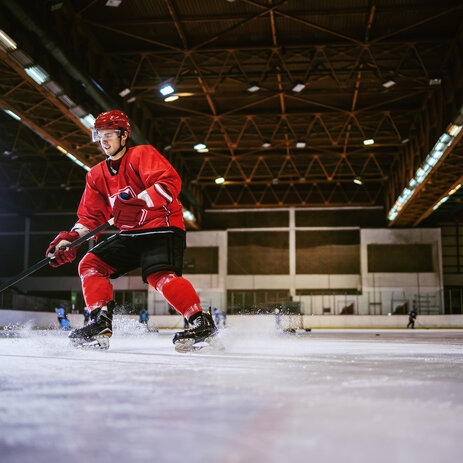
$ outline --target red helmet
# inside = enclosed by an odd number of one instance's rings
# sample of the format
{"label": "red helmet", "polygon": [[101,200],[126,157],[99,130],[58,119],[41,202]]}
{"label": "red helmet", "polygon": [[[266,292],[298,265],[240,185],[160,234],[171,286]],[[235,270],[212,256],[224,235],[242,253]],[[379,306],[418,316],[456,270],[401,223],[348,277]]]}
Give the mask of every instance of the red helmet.
{"label": "red helmet", "polygon": [[114,110],[102,113],[96,118],[94,125],[94,130],[107,129],[112,129],[116,130],[119,129],[123,129],[126,133],[129,138],[131,129],[130,125],[129,120],[126,114],[119,110]]}

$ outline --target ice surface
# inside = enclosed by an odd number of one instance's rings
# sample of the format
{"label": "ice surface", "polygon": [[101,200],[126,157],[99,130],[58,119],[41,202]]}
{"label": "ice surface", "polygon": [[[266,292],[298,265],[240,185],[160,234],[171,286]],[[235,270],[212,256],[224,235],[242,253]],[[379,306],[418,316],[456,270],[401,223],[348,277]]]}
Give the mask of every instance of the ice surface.
{"label": "ice surface", "polygon": [[121,327],[114,333],[109,351],[85,351],[73,349],[62,332],[24,330],[15,337],[0,337],[0,459],[1,463],[100,462],[274,463],[321,462],[427,463],[463,461],[463,331],[395,331],[315,330],[310,333],[288,334],[225,331],[222,336],[227,352],[176,353],[171,342],[172,332],[148,333],[134,325]]}

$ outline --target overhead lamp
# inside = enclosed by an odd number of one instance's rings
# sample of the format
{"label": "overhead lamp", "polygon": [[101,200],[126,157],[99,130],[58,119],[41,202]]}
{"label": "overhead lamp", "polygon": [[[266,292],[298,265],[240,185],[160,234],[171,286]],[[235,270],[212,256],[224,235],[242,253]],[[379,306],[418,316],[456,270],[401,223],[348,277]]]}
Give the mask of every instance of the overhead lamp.
{"label": "overhead lamp", "polygon": [[7,51],[11,51],[17,49],[17,45],[15,41],[7,34],[2,30],[0,28],[0,46],[3,50]]}
{"label": "overhead lamp", "polygon": [[226,180],[222,177],[218,177],[215,179],[215,183],[218,184],[223,184],[225,181]]}
{"label": "overhead lamp", "polygon": [[74,101],[68,96],[65,94],[61,94],[63,95],[58,96],[58,99],[62,101],[68,108],[74,107],[76,105]]}
{"label": "overhead lamp", "polygon": [[409,138],[405,138],[400,141],[402,142],[400,143],[405,144],[409,142]]}
{"label": "overhead lamp", "polygon": [[190,211],[184,208],[183,207],[182,211],[184,219],[188,220],[189,221],[194,222],[196,219],[193,213]]}
{"label": "overhead lamp", "polygon": [[135,102],[136,98],[137,97],[133,96],[125,101],[129,104]]}
{"label": "overhead lamp", "polygon": [[80,120],[85,127],[91,130],[92,129],[94,128],[95,118],[92,114],[87,114],[87,115],[81,118],[80,119]]}
{"label": "overhead lamp", "polygon": [[363,183],[360,177],[355,177],[353,181],[355,184],[362,185]]}
{"label": "overhead lamp", "polygon": [[131,90],[128,88],[127,88],[123,89],[123,90],[119,92],[119,94],[122,98],[126,96],[130,93]]}
{"label": "overhead lamp", "polygon": [[299,81],[295,82],[292,88],[292,91],[296,93],[298,93],[302,91],[306,86],[305,84]]}
{"label": "overhead lamp", "polygon": [[61,152],[64,154],[68,153],[67,152],[64,148],[59,145],[57,145],[56,148]]}
{"label": "overhead lamp", "polygon": [[306,142],[304,141],[297,141],[296,144],[296,148],[297,148],[301,149],[306,147]]}
{"label": "overhead lamp", "polygon": [[452,195],[462,187],[462,184],[460,184],[458,185],[451,190],[449,191],[448,195],[450,196]]}
{"label": "overhead lamp", "polygon": [[49,79],[49,75],[39,66],[31,66],[24,69],[27,74],[37,83],[40,85],[47,81]]}
{"label": "overhead lamp", "polygon": [[175,91],[172,85],[170,84],[166,84],[162,86],[161,86],[159,91],[163,96],[167,96],[171,94]]}
{"label": "overhead lamp", "polygon": [[390,88],[397,84],[396,83],[394,80],[390,79],[382,83],[382,86],[388,89],[389,88]]}
{"label": "overhead lamp", "polygon": [[166,102],[170,102],[175,101],[179,99],[179,96],[177,95],[172,95],[167,97],[163,100]]}
{"label": "overhead lamp", "polygon": [[107,0],[105,4],[105,6],[112,7],[119,7],[122,2],[122,0]]}
{"label": "overhead lamp", "polygon": [[442,81],[442,79],[440,78],[431,78],[429,81],[429,85],[432,86],[436,86],[441,85]]}
{"label": "overhead lamp", "polygon": [[164,151],[170,151],[168,150],[172,149],[172,145],[167,145],[164,147]]}
{"label": "overhead lamp", "polygon": [[3,110],[11,117],[18,121],[22,119],[16,114],[12,111],[7,109]]}
{"label": "overhead lamp", "polygon": [[447,128],[447,133],[450,135],[454,137],[458,135],[462,128],[462,125],[452,124]]}
{"label": "overhead lamp", "polygon": [[[442,156],[452,143],[461,130],[462,126],[455,122],[459,122],[459,116],[447,127],[447,131],[443,133],[426,157],[422,164],[416,171],[414,176],[409,182],[408,186],[404,188],[404,189],[388,213],[388,220],[393,221],[413,195],[416,190],[438,163]],[[447,196],[441,199],[434,207],[435,209],[448,199],[450,192]],[[463,113],[463,106],[460,110],[460,114]]]}
{"label": "overhead lamp", "polygon": [[203,150],[207,148],[205,144],[201,143],[197,143],[199,144],[194,145],[194,149],[198,151],[201,150]]}
{"label": "overhead lamp", "polygon": [[260,90],[260,86],[256,83],[251,83],[247,90],[252,93],[256,92]]}
{"label": "overhead lamp", "polygon": [[449,199],[449,196],[446,196],[442,198],[439,202],[434,205],[433,210],[434,210],[438,209],[441,205]]}
{"label": "overhead lamp", "polygon": [[265,140],[263,141],[261,146],[265,148],[271,147],[271,142],[267,140]]}
{"label": "overhead lamp", "polygon": [[277,178],[273,178],[272,180],[272,184],[276,185],[277,184],[279,183],[279,179]]}
{"label": "overhead lamp", "polygon": [[81,167],[88,171],[91,169],[90,167],[86,165],[69,152],[66,152],[65,155],[75,163]]}
{"label": "overhead lamp", "polygon": [[375,143],[374,140],[375,139],[365,139],[364,141],[363,139],[363,144],[366,145],[371,145]]}

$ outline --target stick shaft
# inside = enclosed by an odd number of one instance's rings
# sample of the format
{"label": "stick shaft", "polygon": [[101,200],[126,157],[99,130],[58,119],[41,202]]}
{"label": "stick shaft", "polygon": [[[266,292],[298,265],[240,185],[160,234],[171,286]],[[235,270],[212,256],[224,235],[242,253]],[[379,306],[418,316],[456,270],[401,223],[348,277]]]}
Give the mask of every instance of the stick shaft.
{"label": "stick shaft", "polygon": [[[38,262],[13,278],[4,283],[0,287],[0,293],[35,272],[49,263],[51,259],[50,257],[47,257],[42,260]],[[114,219],[112,217],[110,220],[90,231],[89,232],[70,244],[67,248],[74,248],[87,241],[97,234],[103,231],[107,228],[113,224]]]}

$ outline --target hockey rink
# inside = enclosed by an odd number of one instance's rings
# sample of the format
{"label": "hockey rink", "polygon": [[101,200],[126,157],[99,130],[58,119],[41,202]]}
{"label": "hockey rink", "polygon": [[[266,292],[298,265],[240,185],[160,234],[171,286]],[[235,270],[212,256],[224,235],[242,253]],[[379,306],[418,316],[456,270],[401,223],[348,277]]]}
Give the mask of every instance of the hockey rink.
{"label": "hockey rink", "polygon": [[64,332],[21,330],[0,336],[0,459],[2,463],[95,462],[187,462],[191,463],[250,462],[404,462],[461,462],[463,453],[463,331],[453,330],[317,330],[292,334],[236,332],[229,328],[221,334],[227,348],[225,352],[176,353],[171,342],[172,331],[149,333],[131,327],[115,331],[109,351],[84,351],[71,348]]}

